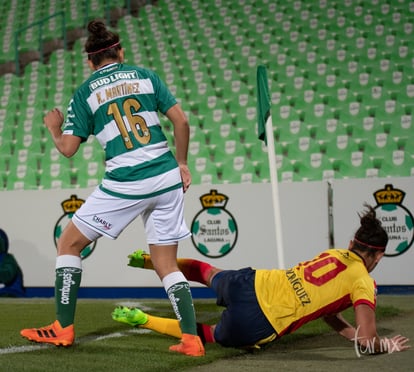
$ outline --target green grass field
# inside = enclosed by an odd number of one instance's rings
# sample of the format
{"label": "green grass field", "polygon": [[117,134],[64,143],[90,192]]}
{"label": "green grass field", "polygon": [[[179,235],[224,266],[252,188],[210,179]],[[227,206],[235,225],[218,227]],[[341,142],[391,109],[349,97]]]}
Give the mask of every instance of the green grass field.
{"label": "green grass field", "polygon": [[[289,359],[285,357],[296,351],[298,346],[311,350],[327,340],[333,348],[344,347],[349,359],[357,359],[353,352],[352,344],[344,346],[342,339],[336,335],[321,321],[311,322],[294,334],[285,337],[265,349],[253,353],[212,344],[206,346],[207,357],[199,358],[192,358],[169,352],[168,347],[179,340],[145,330],[130,327],[113,321],[110,315],[114,307],[120,304],[140,307],[155,315],[174,317],[168,300],[79,300],[76,317],[76,342],[71,348],[60,348],[28,342],[19,335],[20,328],[43,326],[54,321],[54,301],[50,299],[0,299],[1,318],[0,323],[0,371],[31,371],[54,372],[59,370],[72,371],[78,370],[95,371],[130,371],[205,370],[212,368],[228,371],[233,370],[241,371],[252,362],[261,370],[273,370],[268,366],[269,358],[279,354],[278,362],[282,362],[288,370],[295,370],[292,365],[289,369]],[[391,300],[379,304],[377,315],[379,324],[408,316],[412,322],[413,307],[395,304]],[[213,324],[218,319],[221,309],[216,306],[213,300],[195,300],[198,321]],[[344,314],[349,320],[353,320],[352,309]],[[409,355],[412,359],[412,353],[408,350]],[[390,331],[388,328],[378,330]],[[322,367],[314,370],[324,370]]]}

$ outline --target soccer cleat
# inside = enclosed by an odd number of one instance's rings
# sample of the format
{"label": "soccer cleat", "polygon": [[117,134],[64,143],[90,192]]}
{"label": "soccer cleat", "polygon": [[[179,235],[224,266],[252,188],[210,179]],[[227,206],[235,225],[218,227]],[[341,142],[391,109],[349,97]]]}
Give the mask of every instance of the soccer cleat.
{"label": "soccer cleat", "polygon": [[31,341],[41,343],[47,343],[52,344],[56,346],[70,346],[73,344],[75,336],[73,324],[66,327],[62,328],[58,320],[48,326],[39,328],[34,328],[24,329],[20,331],[21,336]]}
{"label": "soccer cleat", "polygon": [[169,349],[171,351],[180,353],[188,356],[192,356],[197,357],[205,355],[205,350],[201,340],[199,336],[195,335],[187,334],[183,333],[180,344],[170,346]]}
{"label": "soccer cleat", "polygon": [[148,258],[151,256],[143,250],[138,250],[128,255],[129,261],[128,266],[136,267],[140,268],[144,268],[145,261],[146,257]]}
{"label": "soccer cleat", "polygon": [[143,311],[138,308],[131,308],[123,306],[117,306],[112,313],[112,319],[116,321],[130,325],[135,327],[141,325],[145,324],[148,320],[148,316]]}

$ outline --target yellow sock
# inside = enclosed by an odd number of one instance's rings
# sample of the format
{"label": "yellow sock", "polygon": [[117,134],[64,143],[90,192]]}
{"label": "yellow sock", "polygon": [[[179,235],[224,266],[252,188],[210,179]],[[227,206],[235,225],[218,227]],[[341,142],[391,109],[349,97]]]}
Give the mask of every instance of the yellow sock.
{"label": "yellow sock", "polygon": [[175,319],[158,317],[147,314],[149,320],[144,324],[139,327],[149,329],[159,333],[169,335],[181,339],[182,335],[180,326],[179,321]]}
{"label": "yellow sock", "polygon": [[154,270],[154,267],[152,263],[151,256],[149,254],[145,254],[144,256],[143,254],[144,262],[144,269],[147,269]]}

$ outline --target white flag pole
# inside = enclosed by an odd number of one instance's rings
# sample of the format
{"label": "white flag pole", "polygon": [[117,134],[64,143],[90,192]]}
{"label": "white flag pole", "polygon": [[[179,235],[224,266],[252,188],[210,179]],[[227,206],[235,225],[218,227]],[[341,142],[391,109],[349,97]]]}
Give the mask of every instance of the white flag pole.
{"label": "white flag pole", "polygon": [[277,172],[277,168],[274,137],[272,119],[270,114],[266,121],[266,125],[265,126],[267,142],[268,155],[269,169],[271,184],[272,194],[273,208],[275,227],[276,241],[277,257],[280,270],[285,268],[284,254],[281,219],[280,206],[279,190]]}

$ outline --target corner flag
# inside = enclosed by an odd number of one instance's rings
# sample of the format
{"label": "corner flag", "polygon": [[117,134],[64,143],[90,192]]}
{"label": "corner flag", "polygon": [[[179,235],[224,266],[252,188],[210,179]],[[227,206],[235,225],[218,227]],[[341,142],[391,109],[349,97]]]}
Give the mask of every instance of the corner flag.
{"label": "corner flag", "polygon": [[274,139],[273,126],[272,124],[270,99],[266,67],[260,64],[257,69],[257,104],[258,126],[258,138],[266,144],[268,150],[269,170],[272,188],[273,210],[274,214],[276,241],[276,245],[278,260],[278,264],[281,269],[285,268],[283,249],[283,245],[281,221],[279,197],[277,172],[275,148]]}
{"label": "corner flag", "polygon": [[270,98],[268,84],[267,74],[266,67],[260,64],[257,69],[257,95],[258,93],[257,101],[258,123],[258,138],[263,141],[264,141],[267,146],[266,126],[266,122],[270,116]]}

